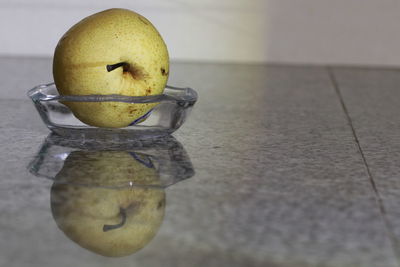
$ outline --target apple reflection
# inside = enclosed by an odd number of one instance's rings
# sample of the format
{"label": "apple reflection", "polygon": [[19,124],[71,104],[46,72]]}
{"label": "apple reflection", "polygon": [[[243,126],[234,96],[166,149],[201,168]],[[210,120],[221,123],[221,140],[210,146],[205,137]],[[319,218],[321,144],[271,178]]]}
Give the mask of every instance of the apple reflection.
{"label": "apple reflection", "polygon": [[[122,150],[115,148],[108,150],[104,147],[95,149],[85,146],[81,148],[64,146],[55,142],[53,138],[48,138],[34,161],[30,164],[29,169],[35,176],[53,179],[53,184],[51,188],[51,209],[54,219],[60,230],[64,232],[67,237],[85,249],[107,257],[120,257],[130,255],[145,247],[155,236],[160,228],[165,214],[166,198],[165,188],[181,180],[191,177],[194,173],[192,166],[188,157],[182,146],[173,138],[160,144],[142,146],[138,148],[133,147]],[[172,175],[179,176],[171,180]]]}

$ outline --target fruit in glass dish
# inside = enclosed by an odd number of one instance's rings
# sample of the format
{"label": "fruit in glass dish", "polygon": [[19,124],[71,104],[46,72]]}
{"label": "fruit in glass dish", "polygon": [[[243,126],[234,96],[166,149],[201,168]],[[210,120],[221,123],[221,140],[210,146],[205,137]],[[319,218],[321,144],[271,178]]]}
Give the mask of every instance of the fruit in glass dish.
{"label": "fruit in glass dish", "polygon": [[[129,10],[114,8],[97,13],[85,18],[69,29],[63,36],[58,43],[54,53],[53,64],[53,75],[55,84],[60,95],[110,95],[143,96],[162,94],[167,82],[169,74],[169,57],[166,45],[160,34],[150,21],[139,14]],[[62,102],[67,105],[79,120],[91,126],[116,128],[125,127],[144,119],[156,104],[135,104],[119,102]]]}

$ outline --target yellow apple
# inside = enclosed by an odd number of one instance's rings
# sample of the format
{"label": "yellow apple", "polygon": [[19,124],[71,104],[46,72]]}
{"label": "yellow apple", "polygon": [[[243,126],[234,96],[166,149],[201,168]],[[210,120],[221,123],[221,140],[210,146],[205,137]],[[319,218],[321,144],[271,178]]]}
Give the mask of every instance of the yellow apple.
{"label": "yellow apple", "polygon": [[[148,188],[143,185],[157,183],[158,177],[155,171],[147,172],[142,168],[154,169],[152,164],[143,163],[144,155],[140,155],[140,159],[125,152],[88,152],[78,151],[72,153],[66,160],[62,169],[55,178],[55,182],[51,189],[51,206],[53,216],[59,228],[72,240],[82,247],[101,255],[111,257],[119,257],[129,255],[141,249],[155,236],[164,218],[165,206],[165,193],[164,189]],[[144,187],[128,186],[122,188],[102,187],[103,184],[112,185],[112,182],[106,182],[107,177],[112,181],[119,180],[123,176],[128,177],[136,184],[140,184]],[[118,160],[108,161],[114,157],[120,160],[121,165],[118,167]],[[128,168],[128,162],[133,166]]]}
{"label": "yellow apple", "polygon": [[[56,86],[61,95],[90,95],[94,94],[103,95],[115,94],[130,96],[141,96],[161,94],[167,83],[169,71],[169,57],[166,45],[156,28],[144,17],[132,11],[124,9],[110,9],[92,15],[79,22],[67,31],[60,40],[55,50],[53,61],[53,75]],[[119,102],[66,102],[65,104],[70,108],[76,117],[86,124],[99,127],[125,127],[143,116],[154,107],[154,104],[131,104]]]}

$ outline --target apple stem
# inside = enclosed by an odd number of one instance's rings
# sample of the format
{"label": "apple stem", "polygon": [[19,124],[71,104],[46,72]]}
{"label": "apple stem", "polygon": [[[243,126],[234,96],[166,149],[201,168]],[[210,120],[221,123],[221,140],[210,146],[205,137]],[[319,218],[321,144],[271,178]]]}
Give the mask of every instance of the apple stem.
{"label": "apple stem", "polygon": [[113,225],[104,225],[103,228],[103,232],[104,232],[120,228],[121,227],[125,224],[127,215],[126,216],[126,212],[125,209],[121,208],[120,207],[120,212],[122,219],[122,220],[119,224]]}
{"label": "apple stem", "polygon": [[106,65],[106,68],[108,72],[110,72],[116,69],[116,68],[123,67],[123,70],[126,71],[127,71],[129,67],[129,63],[124,62],[120,62],[115,64],[110,65]]}

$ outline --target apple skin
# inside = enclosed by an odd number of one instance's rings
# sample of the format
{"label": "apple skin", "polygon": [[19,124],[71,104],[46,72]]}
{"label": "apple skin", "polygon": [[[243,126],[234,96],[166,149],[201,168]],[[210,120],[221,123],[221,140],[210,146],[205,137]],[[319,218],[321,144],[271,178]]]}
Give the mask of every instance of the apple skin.
{"label": "apple skin", "polygon": [[[82,247],[101,255],[108,257],[120,257],[129,255],[141,249],[153,239],[162,223],[165,211],[165,193],[163,189],[129,186],[118,188],[111,187],[113,183],[117,183],[124,176],[139,185],[156,184],[159,180],[159,176],[152,166],[143,164],[126,152],[116,152],[106,151],[100,152],[74,151],[67,158],[63,167],[55,178],[55,182],[51,189],[51,208],[53,216],[59,228],[72,240]],[[144,168],[153,170],[146,172]]]}
{"label": "apple skin", "polygon": [[[54,53],[53,64],[53,74],[55,85],[61,95],[89,95],[94,94],[105,95],[114,94],[130,96],[141,96],[161,94],[166,86],[169,74],[169,57],[166,45],[156,28],[143,16],[127,9],[108,9],[85,18],[69,29],[63,36],[58,43]],[[148,112],[156,104],[130,104],[118,102],[64,102],[79,120],[89,125],[99,127],[125,127]],[[108,71],[106,66],[123,62],[128,65]]]}

